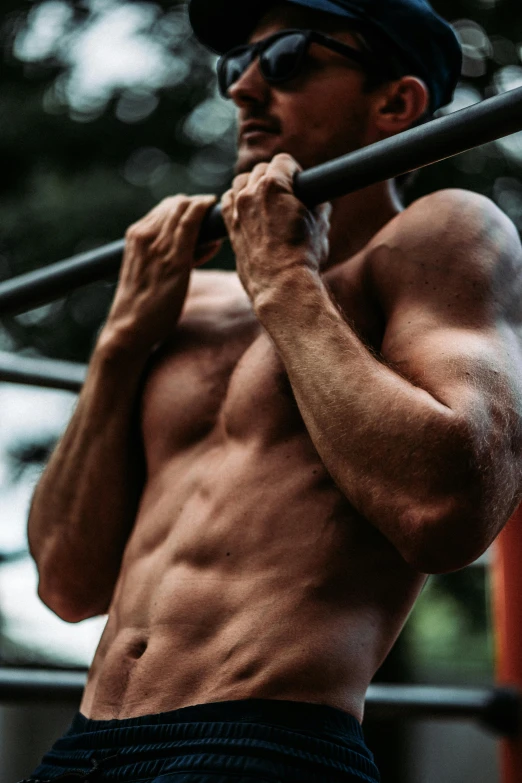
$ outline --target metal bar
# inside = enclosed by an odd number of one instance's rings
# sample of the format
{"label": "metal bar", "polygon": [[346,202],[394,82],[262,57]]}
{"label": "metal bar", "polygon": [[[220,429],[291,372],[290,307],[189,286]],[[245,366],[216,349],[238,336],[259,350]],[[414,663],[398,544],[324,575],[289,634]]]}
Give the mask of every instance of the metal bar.
{"label": "metal bar", "polygon": [[372,685],[369,689],[366,702],[367,707],[366,712],[367,716],[376,719],[408,718],[468,720],[476,720],[484,727],[501,736],[514,736],[522,730],[522,696],[517,690],[510,688],[461,688],[426,686],[382,685]]}
{"label": "metal bar", "polygon": [[[522,130],[522,88],[518,88],[390,138],[297,175],[295,184],[296,194],[310,206],[347,194],[384,180],[404,174],[445,159],[481,145]],[[0,284],[0,311],[4,313],[23,312],[64,295],[80,285],[113,275],[121,263],[124,241],[120,240],[111,244],[4,282]],[[226,236],[219,205],[215,205],[209,212],[203,225],[200,242]]]}
{"label": "metal bar", "polygon": [[70,702],[79,703],[87,680],[87,673],[82,671],[53,670],[21,668],[0,667],[0,703],[16,703],[39,702],[51,703],[62,702]]}
{"label": "metal bar", "polygon": [[28,385],[79,392],[83,385],[87,370],[85,365],[77,363],[55,360],[25,357],[0,351],[0,381]]}
{"label": "metal bar", "polygon": [[[516,690],[492,688],[443,688],[428,686],[390,685],[371,685],[366,698],[366,718],[373,720],[437,719],[452,720],[476,720],[491,731],[500,735],[511,735],[520,730],[521,696]],[[79,702],[86,682],[87,672],[0,667],[0,703],[55,702]]]}
{"label": "metal bar", "polygon": [[114,277],[120,268],[125,241],[119,240],[109,244],[19,276],[0,283],[0,314],[13,314],[27,311],[61,297],[78,287],[101,279]]}

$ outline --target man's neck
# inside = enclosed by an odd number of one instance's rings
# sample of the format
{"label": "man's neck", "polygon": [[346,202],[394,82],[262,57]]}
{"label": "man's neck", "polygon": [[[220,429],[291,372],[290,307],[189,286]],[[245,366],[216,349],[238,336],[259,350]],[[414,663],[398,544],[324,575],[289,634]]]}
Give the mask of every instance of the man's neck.
{"label": "man's neck", "polygon": [[333,204],[333,210],[331,218],[330,245],[330,257],[327,265],[322,272],[354,256],[363,249],[382,228],[401,212],[403,208],[396,193],[393,182],[377,184],[366,189],[335,200]]}

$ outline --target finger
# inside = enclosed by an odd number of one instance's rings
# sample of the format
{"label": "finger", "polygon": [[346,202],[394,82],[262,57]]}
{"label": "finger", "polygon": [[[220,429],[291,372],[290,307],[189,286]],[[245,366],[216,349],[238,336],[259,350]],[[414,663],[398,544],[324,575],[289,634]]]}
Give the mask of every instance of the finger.
{"label": "finger", "polygon": [[132,277],[140,266],[144,257],[144,249],[149,250],[156,242],[161,225],[161,221],[168,210],[174,215],[179,215],[183,208],[183,198],[178,196],[165,199],[157,205],[147,214],[128,228],[125,237],[126,241],[125,246],[124,262],[120,272],[120,281]]}
{"label": "finger", "polygon": [[152,233],[158,230],[163,223],[166,217],[177,211],[182,213],[190,198],[184,194],[178,194],[166,198],[161,201],[142,218],[138,223],[146,229],[150,229]]}
{"label": "finger", "polygon": [[248,187],[254,187],[266,174],[269,168],[269,163],[260,163],[255,166],[250,175],[248,182]]}
{"label": "finger", "polygon": [[221,201],[222,215],[227,229],[230,233],[234,220],[235,212],[235,201],[236,195],[233,189],[231,188],[223,194]]}
{"label": "finger", "polygon": [[251,175],[250,171],[249,173],[243,173],[235,177],[232,183],[231,190],[234,194],[238,193],[245,188],[248,183]]}
{"label": "finger", "polygon": [[285,189],[293,193],[294,187],[294,179],[296,174],[302,171],[302,167],[298,163],[292,156],[287,153],[280,153],[275,156],[267,167],[266,175],[272,178],[281,184]]}
{"label": "finger", "polygon": [[165,252],[171,247],[176,228],[191,204],[191,200],[186,197],[178,199],[176,196],[173,200],[168,199],[161,205],[162,209],[157,211],[156,217],[158,233],[154,241],[151,246],[152,250],[158,252]]}
{"label": "finger", "polygon": [[179,221],[176,227],[172,247],[175,254],[179,253],[193,261],[195,251],[201,228],[202,223],[208,211],[216,202],[216,196],[213,195],[209,196],[202,196],[191,199],[188,207]]}

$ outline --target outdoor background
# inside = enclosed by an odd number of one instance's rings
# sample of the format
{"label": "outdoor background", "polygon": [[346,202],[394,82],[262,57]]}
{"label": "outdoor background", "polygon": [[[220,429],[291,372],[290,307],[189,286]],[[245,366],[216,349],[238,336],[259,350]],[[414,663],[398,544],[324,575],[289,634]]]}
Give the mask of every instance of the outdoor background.
{"label": "outdoor background", "polygon": [[[161,199],[174,193],[223,192],[229,185],[235,145],[235,122],[232,106],[217,96],[213,58],[190,36],[184,2],[129,2],[105,0],[22,2],[2,0],[0,23],[0,281],[122,237],[126,228]],[[104,617],[69,626],[46,609],[36,597],[36,571],[27,554],[25,524],[32,489],[51,446],[64,429],[75,402],[75,395],[1,384],[0,395],[0,665],[86,668],[104,625]],[[478,684],[493,681],[494,657],[487,559],[460,573],[430,580],[394,652],[378,677],[383,681]],[[519,0],[435,0],[434,7],[455,25],[466,53],[462,79],[449,112],[522,85],[522,12]],[[383,768],[383,783],[429,783],[433,781],[495,783],[495,741],[478,731],[455,727],[442,738],[422,724],[404,730],[403,726],[367,726],[368,738]],[[79,290],[67,298],[23,315],[0,319],[0,350],[86,363],[115,288],[109,280]],[[462,187],[488,195],[522,228],[522,133],[421,171],[405,195],[408,202],[439,188]],[[30,717],[18,708],[6,708],[0,715],[0,783],[9,783],[31,771],[26,766],[45,740],[32,721],[32,734],[23,734]],[[213,265],[232,268],[234,260],[226,246]],[[14,767],[15,745],[27,764],[20,772]],[[451,770],[455,756],[460,758],[460,771]],[[57,725],[69,715],[59,713]]]}

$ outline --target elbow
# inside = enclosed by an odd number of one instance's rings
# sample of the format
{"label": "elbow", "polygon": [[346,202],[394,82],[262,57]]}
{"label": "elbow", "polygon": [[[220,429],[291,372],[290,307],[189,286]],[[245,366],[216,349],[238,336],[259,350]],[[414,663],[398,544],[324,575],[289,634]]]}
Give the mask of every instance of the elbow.
{"label": "elbow", "polygon": [[62,620],[70,624],[78,623],[95,615],[85,609],[72,604],[71,602],[60,597],[49,597],[38,589],[38,594],[41,601],[56,615]]}
{"label": "elbow", "polygon": [[437,511],[422,509],[409,513],[405,528],[410,531],[401,553],[403,557],[412,568],[420,573],[432,575],[450,573],[463,569],[479,558],[486,551],[491,541],[484,531],[491,530],[491,522],[485,519],[481,510],[466,504],[447,503],[450,508]]}
{"label": "elbow", "polygon": [[107,609],[100,609],[82,604],[73,600],[68,596],[57,593],[51,594],[42,589],[40,584],[38,590],[38,595],[41,601],[56,615],[62,620],[68,623],[75,624],[96,616],[105,614]]}
{"label": "elbow", "polygon": [[80,611],[78,607],[73,606],[70,601],[64,600],[63,596],[51,595],[45,591],[40,583],[38,586],[38,597],[43,604],[62,620],[67,623],[79,623],[87,619],[88,615],[84,612]]}
{"label": "elbow", "polygon": [[56,575],[50,579],[42,577],[41,572],[38,584],[38,596],[44,605],[65,622],[74,624],[93,617],[107,613],[110,600],[99,600],[103,597],[98,593],[93,601],[93,595],[87,596],[84,590],[81,595],[78,588],[70,584],[66,584],[61,580],[57,580]]}

